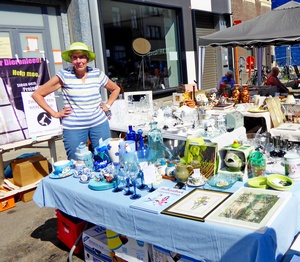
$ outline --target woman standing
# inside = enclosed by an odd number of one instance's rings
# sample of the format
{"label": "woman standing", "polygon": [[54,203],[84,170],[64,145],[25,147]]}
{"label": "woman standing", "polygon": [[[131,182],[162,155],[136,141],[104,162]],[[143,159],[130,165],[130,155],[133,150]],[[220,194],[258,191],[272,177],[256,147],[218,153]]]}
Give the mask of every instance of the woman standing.
{"label": "woman standing", "polygon": [[[104,140],[110,137],[110,128],[106,113],[110,108],[113,103],[118,97],[120,90],[119,86],[109,79],[100,69],[91,67],[86,64],[94,60],[96,56],[94,52],[90,51],[86,44],[79,42],[75,42],[70,47],[70,49],[63,52],[61,57],[66,61],[72,63],[72,67],[62,69],[52,78],[33,93],[32,98],[48,113],[53,117],[62,119],[63,137],[63,141],[68,159],[76,159],[76,147],[82,142],[86,142],[89,137],[93,149],[99,145],[99,139],[102,138]],[[57,112],[48,105],[44,98],[49,94],[59,89],[62,90],[64,107],[61,111]],[[106,104],[101,104],[101,87],[105,88],[111,92]]]}

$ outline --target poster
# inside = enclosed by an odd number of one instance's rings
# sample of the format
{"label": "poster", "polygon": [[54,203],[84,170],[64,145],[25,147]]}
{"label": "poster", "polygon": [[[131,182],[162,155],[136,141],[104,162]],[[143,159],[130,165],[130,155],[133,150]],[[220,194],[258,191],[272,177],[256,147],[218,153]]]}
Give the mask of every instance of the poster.
{"label": "poster", "polygon": [[49,80],[49,74],[46,61],[40,58],[26,58],[14,59],[4,58],[0,60],[0,145],[14,142],[30,138],[26,118],[21,92],[32,92],[47,81]]}
{"label": "poster", "polygon": [[[57,134],[61,132],[60,119],[54,118],[46,112],[33,100],[31,96],[33,92],[22,92],[22,97],[24,108],[28,130],[28,134],[30,138],[45,135],[53,134]],[[45,100],[52,109],[57,110],[57,107],[54,92],[45,97]]]}

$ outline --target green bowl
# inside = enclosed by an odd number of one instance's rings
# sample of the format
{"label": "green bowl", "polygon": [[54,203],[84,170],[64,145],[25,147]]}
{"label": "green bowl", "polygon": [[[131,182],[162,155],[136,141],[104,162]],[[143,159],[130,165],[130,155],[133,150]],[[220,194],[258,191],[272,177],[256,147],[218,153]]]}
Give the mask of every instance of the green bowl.
{"label": "green bowl", "polygon": [[267,177],[263,176],[258,176],[260,177],[255,177],[248,180],[247,182],[249,187],[256,188],[260,188],[265,189],[269,187],[267,183]]}
{"label": "green bowl", "polygon": [[267,184],[271,187],[277,190],[289,190],[293,185],[293,181],[288,177],[283,175],[277,174],[272,174],[267,177]]}

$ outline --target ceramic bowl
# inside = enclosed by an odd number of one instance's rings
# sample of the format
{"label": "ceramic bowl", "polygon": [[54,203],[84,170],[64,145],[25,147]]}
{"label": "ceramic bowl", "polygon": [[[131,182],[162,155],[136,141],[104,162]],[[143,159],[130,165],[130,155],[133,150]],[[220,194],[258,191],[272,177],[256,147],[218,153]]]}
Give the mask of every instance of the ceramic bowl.
{"label": "ceramic bowl", "polygon": [[257,177],[255,177],[248,180],[248,182],[247,182],[249,187],[256,188],[260,188],[265,189],[269,187],[267,184],[267,177],[261,176]]}
{"label": "ceramic bowl", "polygon": [[73,162],[69,160],[61,160],[59,161],[58,161],[53,164],[54,172],[54,173],[59,174],[63,173],[64,172],[68,172],[71,168],[73,164]]}
{"label": "ceramic bowl", "polygon": [[212,176],[208,179],[206,183],[210,186],[214,188],[221,189],[227,189],[232,187],[237,180],[237,177],[233,175],[227,174],[218,174],[213,176]]}
{"label": "ceramic bowl", "polygon": [[277,190],[290,190],[293,185],[293,180],[288,177],[283,175],[277,174],[272,174],[267,177],[267,182],[268,186],[269,186]]}

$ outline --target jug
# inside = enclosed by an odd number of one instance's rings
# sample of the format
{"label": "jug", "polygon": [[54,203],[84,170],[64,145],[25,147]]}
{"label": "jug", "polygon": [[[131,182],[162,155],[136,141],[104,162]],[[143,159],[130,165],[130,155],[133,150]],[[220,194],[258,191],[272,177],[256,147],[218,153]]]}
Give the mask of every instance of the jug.
{"label": "jug", "polygon": [[184,163],[177,163],[175,169],[175,177],[179,182],[183,182],[185,183],[188,179],[190,175],[191,175],[193,171],[193,167]]}

